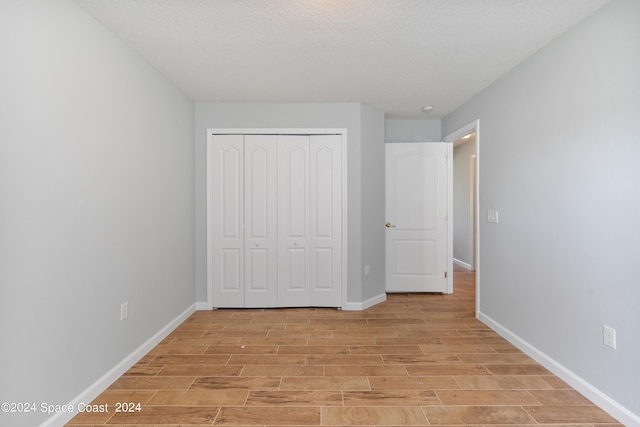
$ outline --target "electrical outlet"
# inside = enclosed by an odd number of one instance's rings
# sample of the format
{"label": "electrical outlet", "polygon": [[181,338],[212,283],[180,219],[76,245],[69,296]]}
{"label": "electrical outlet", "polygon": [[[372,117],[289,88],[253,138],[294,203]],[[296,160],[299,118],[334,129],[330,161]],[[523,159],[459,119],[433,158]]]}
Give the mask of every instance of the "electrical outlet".
{"label": "electrical outlet", "polygon": [[370,274],[370,265],[368,264],[367,263],[364,267],[364,275],[367,276]]}
{"label": "electrical outlet", "polygon": [[612,328],[605,325],[603,325],[603,344],[613,349],[616,349],[616,330]]}
{"label": "electrical outlet", "polygon": [[128,317],[128,302],[125,302],[121,304],[120,312],[120,316],[121,320],[123,320]]}

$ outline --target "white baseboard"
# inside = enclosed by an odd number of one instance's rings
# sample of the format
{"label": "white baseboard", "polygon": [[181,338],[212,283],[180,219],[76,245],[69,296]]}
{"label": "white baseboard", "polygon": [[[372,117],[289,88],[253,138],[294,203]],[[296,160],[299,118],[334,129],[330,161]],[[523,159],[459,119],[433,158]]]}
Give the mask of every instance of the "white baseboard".
{"label": "white baseboard", "polygon": [[211,308],[207,302],[196,302],[195,305],[195,309],[196,311],[211,310]]}
{"label": "white baseboard", "polygon": [[73,412],[60,412],[47,419],[40,427],[53,427],[62,426],[74,417],[77,413],[78,403],[89,403],[120,377],[139,360],[173,331],[196,310],[196,304],[194,304],[178,316],[120,362],[71,401],[68,403],[77,410]]}
{"label": "white baseboard", "polygon": [[378,295],[360,303],[353,303],[347,302],[342,308],[342,310],[349,311],[361,311],[366,309],[377,304],[384,302],[387,298],[386,293],[381,293],[383,294]]}
{"label": "white baseboard", "polygon": [[614,400],[585,380],[523,339],[488,316],[480,312],[477,318],[500,335],[550,371],[627,427],[640,427],[640,416],[629,410]]}
{"label": "white baseboard", "polygon": [[453,262],[458,265],[463,267],[469,270],[473,269],[472,268],[471,265],[467,263],[462,261],[455,258],[453,258]]}

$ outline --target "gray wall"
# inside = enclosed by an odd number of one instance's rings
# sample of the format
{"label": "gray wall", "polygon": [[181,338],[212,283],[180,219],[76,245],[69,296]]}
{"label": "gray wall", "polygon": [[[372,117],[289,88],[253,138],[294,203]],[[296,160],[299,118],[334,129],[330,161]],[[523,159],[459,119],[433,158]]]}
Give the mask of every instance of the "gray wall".
{"label": "gray wall", "polygon": [[385,133],[384,113],[363,104],[362,109],[362,223],[362,256],[361,269],[368,263],[370,272],[368,276],[364,276],[363,270],[362,294],[361,298],[364,302],[385,293],[385,191],[385,177],[384,173],[385,157],[384,137]]}
{"label": "gray wall", "polygon": [[437,142],[441,141],[441,119],[426,119],[422,120],[414,119],[387,119],[385,123],[386,124],[385,133],[385,142]]}
{"label": "gray wall", "polygon": [[[478,118],[480,122],[480,218],[486,218],[487,209],[499,209],[500,224],[491,224],[481,220],[480,283],[480,312],[510,331],[634,413],[640,415],[640,309],[640,288],[635,267],[640,259],[640,142],[640,1],[621,0],[612,2],[550,44],[443,120],[443,130],[445,135]],[[618,350],[613,350],[602,345],[602,324],[616,328],[618,336]]]}
{"label": "gray wall", "polygon": [[457,260],[471,266],[472,229],[471,225],[472,207],[470,202],[471,198],[471,183],[470,162],[471,156],[476,153],[475,139],[464,143],[454,148],[453,163],[453,257]]}
{"label": "gray wall", "polygon": [[[363,183],[364,173],[362,163],[365,156],[380,162],[379,168],[383,171],[384,163],[377,152],[383,148],[362,148],[363,143],[383,145],[381,141],[370,137],[373,128],[379,131],[380,126],[384,126],[382,114],[358,103],[238,103],[196,102],[195,135],[196,178],[195,182],[196,206],[196,297],[198,302],[207,302],[206,226],[206,128],[347,128],[347,134],[348,250],[348,302],[361,302],[363,297],[362,283],[363,239],[367,233],[383,233],[383,230],[366,229],[370,225],[362,223],[363,207],[370,209],[379,204],[382,199],[377,195],[363,194]],[[382,255],[374,250],[376,257],[384,256],[384,246],[378,249]],[[367,132],[366,140],[362,135]]]}
{"label": "gray wall", "polygon": [[[66,404],[194,303],[193,103],[71,0],[4,0],[0,4],[0,213],[0,401]],[[0,414],[1,425],[34,426],[46,420],[46,414]],[[120,303],[129,301],[129,318],[120,322]]]}

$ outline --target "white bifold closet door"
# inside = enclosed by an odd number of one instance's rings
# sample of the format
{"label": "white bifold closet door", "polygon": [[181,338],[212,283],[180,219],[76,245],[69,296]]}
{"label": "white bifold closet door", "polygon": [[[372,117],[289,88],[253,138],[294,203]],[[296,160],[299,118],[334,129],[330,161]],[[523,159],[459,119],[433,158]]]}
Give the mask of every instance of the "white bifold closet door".
{"label": "white bifold closet door", "polygon": [[245,175],[244,198],[245,203],[244,218],[245,239],[244,244],[244,261],[245,307],[273,307],[278,305],[276,260],[277,254],[277,224],[276,220],[277,198],[277,158],[276,147],[277,137],[269,135],[246,135],[244,143],[244,155]]}
{"label": "white bifold closet door", "polygon": [[338,135],[318,135],[308,136],[288,135],[279,137],[278,144],[278,287],[279,305],[284,306],[340,306],[342,247],[341,143]]}
{"label": "white bifold closet door", "polygon": [[213,168],[210,178],[210,188],[212,200],[210,212],[210,249],[214,307],[250,307],[341,306],[342,281],[342,144],[340,135],[214,135],[209,149]]}
{"label": "white bifold closet door", "polygon": [[212,245],[212,264],[213,296],[216,307],[277,307],[277,215],[277,137],[269,135],[216,135],[210,148],[214,171],[211,175],[210,189],[213,202],[210,213]]}

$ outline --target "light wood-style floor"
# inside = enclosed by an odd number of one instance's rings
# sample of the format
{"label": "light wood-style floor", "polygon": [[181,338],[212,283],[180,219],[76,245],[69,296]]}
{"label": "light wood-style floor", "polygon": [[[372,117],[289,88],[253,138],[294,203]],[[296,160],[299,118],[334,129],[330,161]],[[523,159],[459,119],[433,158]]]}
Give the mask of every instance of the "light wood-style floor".
{"label": "light wood-style floor", "polygon": [[[474,318],[474,274],[457,268],[454,275],[455,291],[454,295],[414,294],[390,294],[387,301],[362,312],[341,311],[333,309],[263,309],[198,311],[95,400],[94,404],[109,404],[109,413],[79,414],[68,425],[147,425],[322,426],[401,426],[405,425],[474,426],[510,425],[515,426],[621,426],[615,420]],[[115,402],[140,402],[140,412],[114,413]]]}

